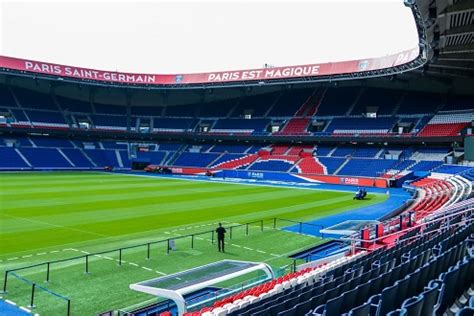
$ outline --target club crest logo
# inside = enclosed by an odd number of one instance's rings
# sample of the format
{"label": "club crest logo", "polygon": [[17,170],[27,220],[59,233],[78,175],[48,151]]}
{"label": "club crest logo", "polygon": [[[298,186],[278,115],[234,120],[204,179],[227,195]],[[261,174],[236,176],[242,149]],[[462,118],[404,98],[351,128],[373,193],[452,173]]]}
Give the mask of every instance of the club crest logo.
{"label": "club crest logo", "polygon": [[368,60],[362,60],[364,61],[360,61],[359,64],[359,70],[364,71],[362,70],[366,70],[368,68],[369,64]]}

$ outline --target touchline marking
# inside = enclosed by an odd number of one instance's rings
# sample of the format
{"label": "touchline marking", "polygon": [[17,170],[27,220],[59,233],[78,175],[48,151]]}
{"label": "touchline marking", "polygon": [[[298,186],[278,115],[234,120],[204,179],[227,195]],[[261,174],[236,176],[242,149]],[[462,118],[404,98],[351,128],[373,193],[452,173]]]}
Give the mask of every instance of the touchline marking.
{"label": "touchline marking", "polygon": [[10,261],[23,259],[30,258],[34,256],[41,256],[45,255],[49,253],[50,254],[59,253],[65,251],[78,251],[76,252],[80,251],[76,249],[66,248],[61,250],[56,250],[48,252],[44,252],[32,254],[25,255],[18,257],[12,257],[7,259],[1,260],[0,261],[1,262],[6,261]]}

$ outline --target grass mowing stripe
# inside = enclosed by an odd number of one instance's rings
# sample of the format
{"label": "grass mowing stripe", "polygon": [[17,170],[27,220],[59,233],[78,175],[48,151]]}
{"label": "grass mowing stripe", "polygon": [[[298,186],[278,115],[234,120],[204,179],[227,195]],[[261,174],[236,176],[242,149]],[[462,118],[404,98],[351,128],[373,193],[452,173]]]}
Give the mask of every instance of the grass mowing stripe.
{"label": "grass mowing stripe", "polygon": [[[6,176],[0,175],[1,187],[8,187],[9,182],[16,185],[0,195],[2,206],[0,211],[2,224],[6,229],[0,230],[2,270],[40,261],[67,257],[70,252],[57,250],[70,248],[79,253],[89,253],[164,239],[178,235],[214,229],[217,221],[244,223],[262,218],[281,217],[292,219],[314,218],[335,213],[354,207],[351,193],[234,184],[125,176],[96,173],[28,173],[27,175],[13,174]],[[84,275],[84,259],[73,263],[54,264],[51,271],[52,282],[44,285],[50,289],[71,297],[73,301],[73,315],[92,315],[108,309],[116,309],[141,302],[150,298],[127,289],[130,283],[149,279],[160,273],[171,273],[227,258],[252,261],[268,261],[273,267],[280,267],[291,262],[284,254],[319,243],[320,239],[272,229],[270,223],[265,223],[261,234],[259,225],[249,225],[250,236],[246,236],[245,227],[235,229],[226,249],[230,253],[222,254],[217,252],[216,245],[210,243],[211,234],[195,238],[194,250],[190,248],[190,237],[176,240],[177,250],[166,255],[166,243],[151,246],[151,260],[146,260],[146,247],[124,250],[122,259],[128,264],[118,267],[118,252],[113,252],[101,257],[90,257],[90,275]],[[37,299],[37,310],[41,314],[50,315],[63,314],[63,307],[53,298],[45,296]],[[7,296],[17,302],[26,306],[31,289],[13,281]],[[43,284],[45,276],[44,268],[37,268],[20,274]],[[386,199],[384,195],[370,195],[370,200],[357,202],[357,208]],[[18,257],[10,262],[4,259]],[[26,196],[21,202],[14,200]],[[45,222],[57,226],[44,226]],[[6,217],[6,213],[18,218]],[[0,284],[3,276],[0,272]]]}
{"label": "grass mowing stripe", "polygon": [[[118,192],[111,190],[103,190],[95,194],[87,194],[87,192],[77,191],[73,197],[58,195],[53,195],[45,194],[43,199],[39,201],[34,200],[8,199],[5,198],[4,206],[6,211],[15,211],[19,212],[23,209],[30,210],[36,209],[41,210],[48,205],[46,212],[52,212],[56,209],[61,209],[61,213],[64,206],[72,205],[93,204],[92,208],[96,208],[95,204],[99,202],[103,203],[104,205],[109,204],[111,200],[118,202],[124,200],[129,201],[133,200],[138,201],[154,201],[152,203],[165,202],[169,199],[180,200],[185,200],[184,197],[188,196],[192,199],[194,195],[211,192],[215,196],[225,195],[226,196],[235,194],[235,191],[248,191],[256,194],[260,191],[253,191],[241,188],[236,189],[228,188],[224,186],[217,188],[195,187],[182,189],[170,188],[164,189],[150,188],[146,190],[130,190],[122,192]],[[86,193],[88,197],[87,201],[83,201]],[[272,192],[268,190],[261,190],[260,192]],[[159,202],[157,199],[161,199]]]}

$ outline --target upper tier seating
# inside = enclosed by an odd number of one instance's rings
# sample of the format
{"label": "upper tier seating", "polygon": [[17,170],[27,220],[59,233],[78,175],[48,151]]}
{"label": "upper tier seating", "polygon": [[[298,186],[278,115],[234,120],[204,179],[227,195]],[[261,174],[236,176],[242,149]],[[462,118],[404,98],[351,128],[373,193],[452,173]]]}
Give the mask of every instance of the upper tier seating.
{"label": "upper tier seating", "polygon": [[20,121],[24,122],[29,120],[28,119],[24,111],[19,109],[11,109],[12,114],[13,114],[16,121]]}
{"label": "upper tier seating", "polygon": [[4,85],[0,85],[0,105],[7,107],[17,107],[17,103],[16,103],[14,98],[9,89]]}
{"label": "upper tier seating", "polygon": [[356,99],[360,89],[351,87],[349,88],[329,88],[326,92],[316,113],[319,116],[327,116],[344,115]]}
{"label": "upper tier seating", "polygon": [[326,133],[341,134],[386,134],[390,132],[394,126],[398,119],[399,118],[393,117],[380,117],[378,118],[336,118],[332,120],[328,126],[325,131]]}
{"label": "upper tier seating", "polygon": [[184,152],[180,154],[180,155],[173,164],[173,165],[177,166],[198,167],[206,167],[209,165],[220,156],[220,154],[212,153],[198,153]]}
{"label": "upper tier seating", "polygon": [[435,115],[421,131],[418,136],[455,136],[459,135],[460,131],[474,121],[474,112],[440,112],[439,114]]}
{"label": "upper tier seating", "polygon": [[56,96],[56,99],[60,105],[61,109],[66,112],[88,113],[92,113],[92,109],[91,102],[87,101],[83,101],[67,98]]}
{"label": "upper tier seating", "polygon": [[36,109],[42,109],[53,110],[58,111],[59,110],[57,106],[53,101],[49,94],[40,93],[32,90],[24,89],[15,87],[11,89],[19,102],[23,108]]}
{"label": "upper tier seating", "polygon": [[443,96],[439,94],[435,94],[416,92],[407,92],[403,98],[398,111],[398,114],[415,114],[413,113],[426,114],[433,113],[442,105],[444,100]]}
{"label": "upper tier seating", "polygon": [[301,135],[310,134],[307,130],[310,120],[309,118],[294,118],[289,120],[287,124],[283,127],[281,131],[274,133],[276,135]]}
{"label": "upper tier seating", "polygon": [[437,136],[456,136],[469,124],[465,123],[455,123],[453,124],[430,124],[424,127],[420,133],[417,135],[422,136],[430,137]]}
{"label": "upper tier seating", "polygon": [[246,113],[252,115],[252,117],[263,117],[267,113],[270,108],[276,101],[278,97],[278,94],[272,93],[273,94],[268,94],[252,96],[245,97],[240,99],[238,104],[232,112],[231,117],[236,117],[243,118]]}
{"label": "upper tier seating", "polygon": [[196,115],[197,108],[195,104],[188,104],[186,105],[167,106],[165,109],[165,116],[168,117],[195,117]]}
{"label": "upper tier seating", "polygon": [[448,96],[446,105],[444,106],[442,110],[445,111],[466,110],[470,110],[474,109],[474,98],[471,96],[464,95],[454,96],[450,95],[452,96]]}
{"label": "upper tier seating", "polygon": [[195,127],[198,122],[198,119],[175,118],[154,118],[153,123],[153,132],[179,132],[192,131]]}
{"label": "upper tier seating", "polygon": [[[453,122],[453,118],[464,114],[444,112],[435,115],[446,102],[445,110],[467,110],[472,108],[472,98],[464,96],[451,96],[376,88],[344,87],[339,88],[284,90],[262,95],[244,96],[230,100],[217,101],[179,105],[141,105],[131,104],[129,115],[123,100],[118,104],[105,104],[88,100],[84,95],[82,100],[69,99],[52,94],[45,94],[30,90],[2,85],[0,89],[0,105],[5,113],[11,114],[14,121],[0,124],[5,127],[26,128],[75,128],[78,121],[92,123],[92,128],[109,131],[136,132],[139,126],[150,128],[150,132],[198,132],[196,126],[200,117],[203,123],[209,122],[210,133],[219,133],[241,135],[271,135],[268,128],[271,121],[277,123],[286,122],[281,131],[274,135],[310,135],[307,129],[315,110],[317,120],[329,123],[323,131],[313,132],[311,136],[352,135],[369,136],[394,135],[398,133],[392,131],[398,121],[408,122],[417,125],[410,131],[401,135],[406,137],[423,136],[457,136],[469,122]],[[380,116],[375,120],[362,117],[333,117],[346,115],[350,111],[352,116],[364,113],[367,107],[375,107]],[[245,121],[235,121],[229,118],[241,118],[245,115],[250,115],[253,119]],[[273,118],[263,122],[257,120],[266,116]],[[382,117],[401,113],[401,117]],[[407,117],[404,113],[408,114],[419,113]],[[426,127],[427,120],[432,120]],[[172,116],[177,120],[169,120]]]}
{"label": "upper tier seating", "polygon": [[268,115],[270,117],[290,117],[294,116],[297,111],[311,95],[313,93],[313,89],[305,89],[301,90],[288,91],[284,93],[279,97],[277,101],[273,106]]}
{"label": "upper tier seating", "polygon": [[377,108],[377,115],[387,115],[392,114],[402,96],[402,92],[400,90],[396,90],[377,88],[366,88],[362,93],[352,111],[350,115],[362,115],[368,112],[366,107]]}
{"label": "upper tier seating", "polygon": [[230,113],[230,112],[235,106],[237,102],[236,98],[231,100],[219,101],[218,101],[205,104],[201,104],[199,108],[199,116],[202,117],[227,117]]}
{"label": "upper tier seating", "polygon": [[26,110],[26,113],[29,117],[31,122],[35,125],[39,123],[55,123],[62,124],[67,127],[69,127],[64,119],[64,117],[58,112],[46,111]]}
{"label": "upper tier seating", "polygon": [[261,133],[265,131],[271,120],[265,119],[219,119],[209,132],[222,133],[227,133],[250,134],[256,132]]}
{"label": "upper tier seating", "polygon": [[[131,106],[131,114],[137,116],[144,116],[149,117],[151,116],[156,117],[160,117],[162,113],[163,109],[163,107],[155,106]],[[183,115],[178,115],[181,116],[188,116],[183,113]]]}
{"label": "upper tier seating", "polygon": [[126,115],[127,113],[127,109],[125,106],[121,105],[112,105],[106,104],[94,103],[94,107],[97,114],[109,114]]}
{"label": "upper tier seating", "polygon": [[97,129],[115,131],[126,131],[127,129],[127,120],[125,116],[100,115],[90,115],[90,119],[91,118],[95,128]]}

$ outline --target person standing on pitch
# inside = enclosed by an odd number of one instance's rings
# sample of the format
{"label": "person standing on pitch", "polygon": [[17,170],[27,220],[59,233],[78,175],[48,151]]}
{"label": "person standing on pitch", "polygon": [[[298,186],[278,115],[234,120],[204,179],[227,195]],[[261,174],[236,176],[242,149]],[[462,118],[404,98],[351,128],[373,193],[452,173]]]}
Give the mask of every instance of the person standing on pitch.
{"label": "person standing on pitch", "polygon": [[219,225],[217,229],[216,230],[218,242],[218,248],[219,252],[225,252],[224,249],[224,240],[226,231],[224,227],[223,228],[221,223],[219,223]]}

